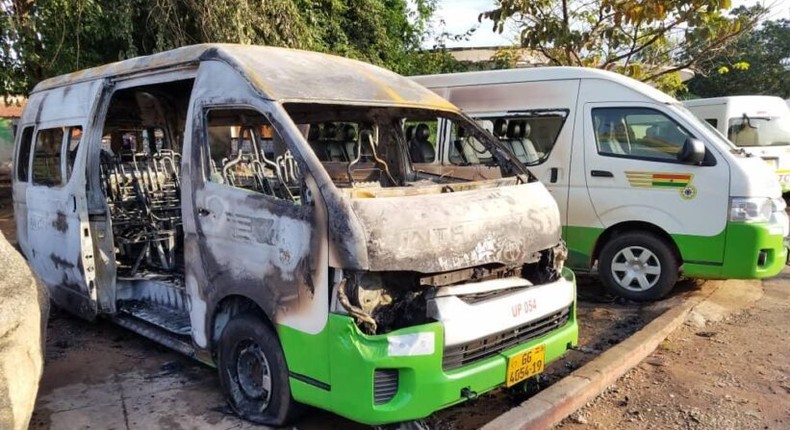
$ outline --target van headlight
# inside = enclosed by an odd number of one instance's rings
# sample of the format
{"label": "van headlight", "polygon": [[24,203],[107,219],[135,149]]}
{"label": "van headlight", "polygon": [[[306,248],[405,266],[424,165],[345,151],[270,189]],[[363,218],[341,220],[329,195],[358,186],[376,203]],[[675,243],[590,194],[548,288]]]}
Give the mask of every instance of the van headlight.
{"label": "van headlight", "polygon": [[774,210],[775,203],[770,198],[755,198],[733,197],[730,202],[730,211],[729,220],[732,222],[768,222]]}

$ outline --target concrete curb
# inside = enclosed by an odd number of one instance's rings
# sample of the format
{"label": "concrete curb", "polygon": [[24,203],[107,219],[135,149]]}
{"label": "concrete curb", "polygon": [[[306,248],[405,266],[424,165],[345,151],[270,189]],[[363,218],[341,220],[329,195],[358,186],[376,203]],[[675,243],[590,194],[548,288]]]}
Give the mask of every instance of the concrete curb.
{"label": "concrete curb", "polygon": [[674,307],[670,308],[633,335],[606,351],[590,362],[513,409],[506,412],[484,426],[480,430],[512,430],[545,429],[555,425],[599,395],[607,387],[613,384],[628,371],[637,365],[654,351],[662,341],[685,321],[692,309],[716,291],[717,287],[711,291],[700,291]]}

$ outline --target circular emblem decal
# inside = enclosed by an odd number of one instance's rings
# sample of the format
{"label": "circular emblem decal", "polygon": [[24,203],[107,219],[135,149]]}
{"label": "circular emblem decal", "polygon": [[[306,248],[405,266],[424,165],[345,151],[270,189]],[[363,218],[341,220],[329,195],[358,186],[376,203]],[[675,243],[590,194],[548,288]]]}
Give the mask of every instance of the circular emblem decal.
{"label": "circular emblem decal", "polygon": [[686,200],[688,200],[693,199],[696,195],[697,191],[695,187],[692,185],[688,185],[680,191],[681,197]]}

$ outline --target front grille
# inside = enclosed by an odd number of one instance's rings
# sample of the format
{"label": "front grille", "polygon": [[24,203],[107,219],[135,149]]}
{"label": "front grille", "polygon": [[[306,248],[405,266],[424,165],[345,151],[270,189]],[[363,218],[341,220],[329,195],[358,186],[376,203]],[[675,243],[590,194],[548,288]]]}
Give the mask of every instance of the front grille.
{"label": "front grille", "polygon": [[399,373],[397,369],[379,369],[374,371],[374,404],[378,405],[386,403],[393,399],[397,392],[399,381]]}
{"label": "front grille", "polygon": [[542,318],[508,330],[462,344],[445,348],[443,358],[443,370],[451,370],[496,355],[502,351],[537,338],[565,325],[570,320],[571,306],[562,310]]}

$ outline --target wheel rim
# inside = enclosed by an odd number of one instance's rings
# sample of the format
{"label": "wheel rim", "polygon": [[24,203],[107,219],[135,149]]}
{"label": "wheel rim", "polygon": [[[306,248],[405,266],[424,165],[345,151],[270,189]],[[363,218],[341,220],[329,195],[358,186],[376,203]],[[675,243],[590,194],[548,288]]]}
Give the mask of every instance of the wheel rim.
{"label": "wheel rim", "polygon": [[270,401],[271,391],[271,375],[269,363],[265,355],[258,344],[249,341],[239,344],[237,349],[236,370],[239,387],[246,398],[261,402],[260,406],[261,410],[265,409]]}
{"label": "wheel rim", "polygon": [[619,251],[614,257],[611,267],[611,272],[614,279],[620,287],[630,291],[641,292],[645,291],[655,286],[659,279],[661,274],[661,264],[657,256],[650,250],[646,248],[638,246],[630,246]]}

